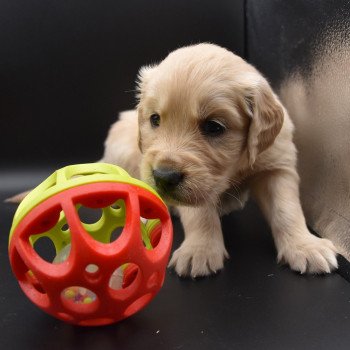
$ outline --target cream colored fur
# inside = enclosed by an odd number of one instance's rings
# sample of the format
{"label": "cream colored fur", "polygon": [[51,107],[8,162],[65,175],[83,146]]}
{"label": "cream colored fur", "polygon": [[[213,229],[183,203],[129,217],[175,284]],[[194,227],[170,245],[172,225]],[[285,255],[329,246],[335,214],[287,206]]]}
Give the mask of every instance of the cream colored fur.
{"label": "cream colored fur", "polygon": [[[185,174],[184,181],[179,185],[175,194],[164,193],[158,188],[168,203],[178,207],[185,234],[185,241],[173,254],[170,264],[180,276],[205,276],[222,269],[228,254],[225,249],[219,216],[243,205],[249,190],[259,204],[270,225],[278,254],[278,260],[287,263],[294,271],[316,273],[328,273],[337,267],[336,250],[331,241],[314,236],[308,231],[299,199],[299,179],[296,169],[297,153],[293,141],[293,125],[287,112],[271,89],[268,83],[256,69],[239,57],[223,48],[210,44],[200,44],[179,49],[173,52],[158,65],[141,69],[139,85],[139,102],[137,110],[122,113],[119,120],[112,126],[105,144],[104,161],[117,164],[125,168],[134,176],[139,176],[152,186],[156,187],[151,171],[159,167],[170,167]],[[225,126],[225,132],[217,137],[208,137],[201,132],[201,126],[207,119],[219,122]],[[160,115],[160,125],[156,129],[150,125],[150,116],[155,113]]]}

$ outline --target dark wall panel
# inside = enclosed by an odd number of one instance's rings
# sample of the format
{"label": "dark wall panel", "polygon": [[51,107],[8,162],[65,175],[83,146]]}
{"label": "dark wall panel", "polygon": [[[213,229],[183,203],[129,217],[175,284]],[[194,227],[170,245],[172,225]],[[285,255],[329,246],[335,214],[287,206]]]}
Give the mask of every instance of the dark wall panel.
{"label": "dark wall panel", "polygon": [[103,143],[108,127],[116,118],[118,111],[133,108],[135,104],[134,91],[137,72],[141,65],[159,61],[174,49],[184,45],[205,41],[215,42],[239,53],[243,54],[243,1],[177,0],[79,1],[61,0],[45,1],[5,0],[0,3],[0,128],[2,134],[0,141],[0,167],[37,162],[55,162],[92,161],[101,156]]}
{"label": "dark wall panel", "polygon": [[278,87],[285,78],[296,70],[300,71],[305,75],[310,73],[314,60],[318,56],[320,47],[324,43],[325,37],[334,32],[343,31],[344,41],[349,40],[350,19],[350,0],[329,0],[325,1],[315,0],[246,0],[247,59],[252,63],[269,78],[274,87]]}

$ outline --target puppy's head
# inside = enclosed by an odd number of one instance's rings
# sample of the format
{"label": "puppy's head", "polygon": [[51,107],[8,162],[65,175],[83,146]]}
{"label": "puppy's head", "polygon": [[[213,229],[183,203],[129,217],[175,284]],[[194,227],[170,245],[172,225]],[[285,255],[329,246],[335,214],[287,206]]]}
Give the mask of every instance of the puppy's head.
{"label": "puppy's head", "polygon": [[171,204],[198,205],[208,201],[216,203],[220,195],[232,185],[237,174],[252,166],[259,154],[272,144],[280,130],[283,122],[283,109],[264,78],[251,66],[239,57],[223,48],[209,44],[200,44],[179,49],[173,52],[157,66],[142,68],[139,75],[139,103],[138,108],[140,135],[139,144],[143,155],[141,167],[141,177],[152,186]]}

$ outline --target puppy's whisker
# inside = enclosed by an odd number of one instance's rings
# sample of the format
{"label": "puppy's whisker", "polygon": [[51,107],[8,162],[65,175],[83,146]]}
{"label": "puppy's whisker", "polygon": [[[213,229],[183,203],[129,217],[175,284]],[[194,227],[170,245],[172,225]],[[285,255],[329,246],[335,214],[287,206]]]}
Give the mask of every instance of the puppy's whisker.
{"label": "puppy's whisker", "polygon": [[236,192],[240,194],[241,192],[241,182],[237,180],[232,179],[228,179],[230,180],[227,180],[230,186],[232,186],[232,187]]}
{"label": "puppy's whisker", "polygon": [[230,193],[226,191],[227,192],[224,192],[225,195],[229,195],[228,196],[233,198],[238,201],[242,208],[244,206],[242,201],[237,197]]}
{"label": "puppy's whisker", "polygon": [[191,186],[192,189],[195,189],[190,193],[186,192],[187,198],[190,202],[191,201],[191,197],[193,196],[196,204],[197,202],[198,204],[200,198],[203,198],[203,196],[200,189],[199,189],[197,184],[196,183],[192,183]]}
{"label": "puppy's whisker", "polygon": [[240,181],[233,179],[228,179],[228,181],[227,179],[228,183],[236,189],[239,189],[241,184],[241,181]]}

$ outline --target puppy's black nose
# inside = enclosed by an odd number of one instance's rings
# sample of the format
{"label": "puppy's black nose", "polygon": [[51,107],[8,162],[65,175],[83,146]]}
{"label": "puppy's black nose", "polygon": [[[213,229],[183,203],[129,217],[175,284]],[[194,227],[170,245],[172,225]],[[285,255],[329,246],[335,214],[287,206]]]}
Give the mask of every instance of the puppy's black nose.
{"label": "puppy's black nose", "polygon": [[183,179],[184,175],[183,173],[176,171],[172,169],[162,168],[158,168],[160,169],[154,169],[153,172],[153,176],[157,187],[165,191],[170,191],[175,189],[175,187],[179,185]]}

